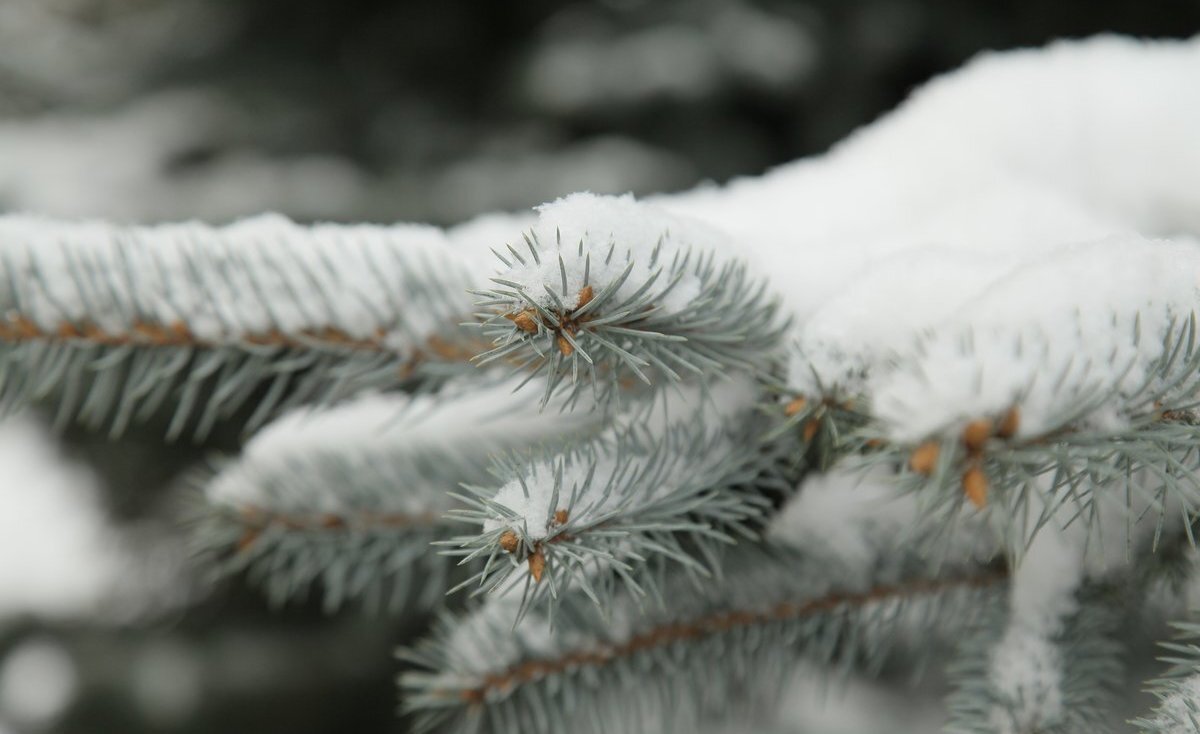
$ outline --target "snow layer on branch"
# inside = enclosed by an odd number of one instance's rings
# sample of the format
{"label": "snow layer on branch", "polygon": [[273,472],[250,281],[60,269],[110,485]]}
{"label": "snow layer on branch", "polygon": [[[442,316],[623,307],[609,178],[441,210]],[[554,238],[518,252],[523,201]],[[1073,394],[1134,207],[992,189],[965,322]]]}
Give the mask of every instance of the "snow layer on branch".
{"label": "snow layer on branch", "polygon": [[798,492],[773,519],[767,535],[772,542],[828,559],[854,578],[868,577],[878,563],[880,554],[904,532],[912,527],[917,510],[915,496],[902,494],[883,468],[868,472],[836,468],[826,473],[808,475]]}
{"label": "snow layer on branch", "polygon": [[335,513],[348,510],[376,512],[440,512],[450,505],[449,493],[457,490],[460,482],[483,480],[491,454],[507,449],[530,446],[594,429],[598,413],[540,409],[541,386],[535,381],[521,386],[515,377],[490,384],[454,383],[435,394],[371,393],[329,408],[307,407],[285,414],[253,437],[239,459],[219,474],[207,488],[211,502],[238,507],[250,506],[280,512]]}
{"label": "snow layer on branch", "polygon": [[787,164],[763,176],[665,198],[658,203],[673,211],[685,212],[739,235],[747,248],[770,257],[777,273],[794,279],[796,304],[818,305],[840,289],[858,266],[912,244],[957,237],[970,248],[1003,250],[1029,239],[1041,244],[1109,232],[1115,227],[1155,234],[1199,231],[1200,152],[1194,144],[1200,124],[1200,90],[1194,82],[1200,67],[1200,40],[1151,42],[1099,36],[1085,41],[1058,42],[1044,49],[984,54],[965,66],[922,87],[897,110],[846,139],[826,155]]}
{"label": "snow layer on branch", "polygon": [[1069,534],[1047,532],[1037,534],[1028,553],[1014,575],[1010,602],[1011,614],[1007,629],[993,651],[992,678],[1001,704],[992,711],[992,722],[999,734],[1018,734],[1055,722],[1063,715],[1061,652],[1054,639],[1061,631],[1063,623],[1076,608],[1075,593],[1082,578],[1082,546],[1070,543]]}
{"label": "snow layer on branch", "polygon": [[[986,55],[919,90],[900,109],[852,136],[826,155],[789,164],[761,177],[657,200],[664,207],[708,222],[729,233],[768,274],[800,322],[790,388],[808,394],[833,387],[877,398],[897,439],[911,440],[937,430],[954,430],[961,417],[1005,409],[1028,391],[1035,372],[1041,381],[1022,409],[1022,430],[1029,433],[1045,428],[1063,404],[1095,389],[1119,388],[1135,381],[1161,344],[1155,342],[1171,317],[1184,318],[1197,306],[1200,246],[1192,235],[1200,233],[1200,84],[1200,37],[1186,42],[1148,42],[1102,37],[1035,50]],[[1144,339],[1133,346],[1133,319],[1141,314]],[[1066,369],[1065,383],[1051,384]],[[1166,234],[1174,243],[1151,239]]]}
{"label": "snow layer on branch", "polygon": [[504,251],[504,243],[518,244],[522,242],[522,233],[527,232],[536,224],[538,217],[534,211],[509,214],[492,213],[480,216],[447,229],[446,236],[456,253],[467,261],[471,273],[487,273],[494,270],[497,262],[493,250]]}
{"label": "snow layer on branch", "polygon": [[43,332],[55,333],[63,323],[93,325],[111,335],[129,334],[136,326],[182,327],[199,340],[223,344],[250,335],[317,336],[330,329],[352,339],[377,340],[398,349],[451,325],[470,311],[468,272],[438,229],[415,225],[379,226],[298,225],[278,215],[264,215],[221,227],[190,223],[128,228],[99,222],[64,222],[23,215],[0,216],[0,303],[12,318],[28,319]]}
{"label": "snow layer on branch", "polygon": [[631,198],[574,194],[539,208],[539,222],[523,236],[524,242],[495,253],[507,268],[491,279],[496,286],[480,292],[484,334],[495,347],[480,357],[481,363],[507,358],[536,364],[535,371],[547,370],[551,393],[562,386],[577,393],[589,383],[610,399],[623,377],[635,377],[650,385],[656,377],[678,382],[688,372],[706,379],[727,370],[763,371],[779,347],[785,320],[779,317],[779,299],[767,290],[765,281],[742,261],[726,236],[705,225]]}
{"label": "snow layer on branch", "polygon": [[1089,427],[1117,430],[1130,416],[1121,414],[1120,396],[1129,396],[1147,377],[1148,368],[1162,355],[1169,328],[1179,329],[1200,305],[1200,247],[1128,236],[1053,250],[1038,260],[1007,270],[941,322],[932,334],[919,336],[913,348],[894,344],[895,362],[868,377],[863,389],[872,396],[875,413],[896,441],[914,441],[937,431],[956,432],[967,419],[1002,413],[1016,403],[1021,409],[1020,435],[1037,436],[1060,426],[1083,402],[1108,395],[1113,398],[1084,418]]}
{"label": "snow layer on branch", "polygon": [[[825,561],[837,569],[834,576],[857,581],[871,579],[881,566],[887,565],[896,548],[908,545],[916,547],[914,532],[923,511],[918,495],[903,490],[893,470],[883,465],[865,466],[839,465],[824,473],[808,473],[795,494],[774,517],[767,531],[767,538],[773,544],[797,550]],[[976,513],[965,511],[953,519],[954,527],[941,547],[938,558],[971,559],[986,562],[998,552],[997,545],[982,525]]]}
{"label": "snow layer on branch", "polygon": [[1160,694],[1160,700],[1153,713],[1148,719],[1138,721],[1141,731],[1150,731],[1163,734],[1190,734],[1195,731],[1200,720],[1200,674],[1193,674],[1176,681],[1172,681],[1168,684],[1170,693]]}
{"label": "snow layer on branch", "polygon": [[535,462],[520,475],[500,487],[489,504],[501,511],[483,524],[485,533],[499,528],[520,527],[531,541],[539,541],[558,531],[554,518],[558,509],[568,509],[571,526],[580,527],[600,521],[615,512],[632,513],[636,520],[636,508],[648,506],[689,486],[697,490],[719,479],[712,473],[739,448],[736,428],[752,410],[760,393],[754,379],[744,375],[734,375],[706,386],[697,384],[658,392],[654,400],[617,416],[613,425],[601,435],[594,451],[584,451]]}
{"label": "snow layer on branch", "polygon": [[[505,279],[518,283],[535,302],[548,309],[556,306],[547,291],[554,291],[568,308],[574,308],[581,288],[590,284],[597,294],[619,279],[632,261],[633,270],[612,296],[619,302],[630,298],[658,271],[693,249],[699,254],[723,248],[730,253],[730,243],[724,234],[700,222],[671,214],[653,205],[638,202],[630,195],[615,197],[576,193],[539,207],[539,218],[531,233],[531,239],[539,251],[539,260],[524,252],[525,263],[516,262],[502,275]],[[655,304],[668,312],[685,309],[699,293],[700,283],[693,273],[685,271],[679,283]],[[659,288],[668,282],[660,276]],[[563,271],[567,285],[563,289]]]}
{"label": "snow layer on branch", "polygon": [[[1088,675],[1096,675],[1091,684],[1102,684],[1106,674],[1099,670],[1080,670],[1076,667],[1088,657],[1083,648],[1093,645],[1079,631],[1112,611],[1102,602],[1093,600],[1093,606],[1081,605],[1078,597],[1087,581],[1099,581],[1125,570],[1150,548],[1159,529],[1152,523],[1134,523],[1156,502],[1151,492],[1142,491],[1158,482],[1152,472],[1144,471],[1133,474],[1132,506],[1124,498],[1107,495],[1097,498],[1097,526],[1090,526],[1076,515],[1080,511],[1070,500],[1056,508],[1046,522],[1049,526],[1040,532],[1028,527],[1024,532],[1028,548],[1013,572],[1007,621],[1003,632],[990,648],[988,666],[991,708],[988,712],[989,726],[999,734],[1016,734],[1061,725],[1084,713],[1077,702],[1097,693],[1086,689]],[[1033,498],[1028,512],[1033,516],[1050,512],[1041,499]],[[1168,514],[1178,518],[1179,507],[1170,507]],[[1178,531],[1178,520],[1171,520],[1172,531]]]}

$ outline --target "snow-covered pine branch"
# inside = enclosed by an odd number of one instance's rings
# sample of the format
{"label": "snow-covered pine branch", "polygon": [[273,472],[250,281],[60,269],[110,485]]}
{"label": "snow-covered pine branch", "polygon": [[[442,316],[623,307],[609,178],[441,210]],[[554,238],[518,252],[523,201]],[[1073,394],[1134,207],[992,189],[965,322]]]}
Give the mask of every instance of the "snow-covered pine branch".
{"label": "snow-covered pine branch", "polygon": [[446,621],[436,635],[405,655],[421,669],[401,679],[417,727],[475,726],[477,731],[549,731],[564,727],[584,731],[693,731],[700,723],[738,719],[756,707],[768,710],[777,705],[783,684],[800,661],[876,671],[896,646],[918,655],[970,628],[978,610],[998,601],[1006,574],[987,563],[996,550],[972,526],[957,535],[958,554],[934,569],[908,537],[917,504],[882,473],[864,478],[859,472],[836,472],[808,479],[770,526],[771,545],[739,544],[714,555],[715,575],[699,584],[678,573],[664,575],[655,602],[647,604],[632,586],[616,588],[607,604],[597,606],[584,588],[565,588],[557,607],[526,610],[520,588],[508,587],[471,615]]}
{"label": "snow-covered pine branch", "polygon": [[541,612],[529,613],[513,628],[518,599],[511,595],[495,598],[473,614],[446,622],[431,638],[403,655],[420,668],[401,677],[401,685],[418,731],[467,726],[478,732],[547,731],[613,732],[623,731],[688,732],[702,722],[738,717],[747,707],[776,705],[784,681],[802,658],[834,666],[878,667],[903,629],[911,632],[913,623],[927,634],[946,634],[970,621],[973,610],[992,599],[1005,576],[995,570],[962,564],[934,578],[921,575],[912,557],[897,549],[868,583],[835,581],[820,558],[744,544],[723,554],[719,577],[701,587],[680,576],[666,578],[662,604],[645,605],[629,588],[619,592],[612,606],[604,611],[578,590],[565,594],[551,621]]}
{"label": "snow-covered pine branch", "polygon": [[108,427],[113,435],[165,408],[170,438],[189,432],[202,437],[217,420],[245,410],[249,428],[261,423],[284,407],[346,395],[357,389],[398,384],[421,362],[466,361],[477,349],[456,327],[471,311],[469,270],[438,229],[418,226],[299,226],[279,216],[263,216],[218,228],[192,223],[132,228],[93,222],[63,222],[18,215],[0,217],[0,349],[4,357],[2,397],[9,409],[33,400],[53,400],[59,425],[76,419],[92,428]]}
{"label": "snow-covered pine branch", "polygon": [[[1007,603],[990,608],[978,627],[959,645],[958,659],[947,668],[955,687],[947,701],[951,716],[948,730],[958,734],[1022,734],[1029,732],[1109,731],[1116,715],[1111,704],[1124,679],[1124,650],[1116,637],[1119,624],[1145,597],[1154,575],[1144,572],[1146,560],[1162,552],[1163,537],[1182,537],[1186,523],[1175,520],[1178,504],[1168,506],[1169,522],[1147,516],[1150,509],[1161,509],[1155,497],[1132,491],[1126,496],[1110,492],[1092,500],[1093,517],[1085,521],[1074,501],[1056,501],[1037,494],[1026,499],[1021,511],[1035,518],[1015,537],[1005,535],[1008,529],[995,533],[1007,548],[1022,548],[1012,566]],[[1130,477],[1131,486],[1146,476]]]}
{"label": "snow-covered pine branch", "polygon": [[1147,714],[1131,722],[1143,734],[1185,734],[1200,731],[1200,644],[1196,644],[1200,636],[1200,625],[1193,622],[1174,624],[1179,633],[1179,639],[1161,644],[1167,654],[1160,659],[1171,666],[1164,676],[1151,682],[1150,691],[1158,700],[1158,704]]}
{"label": "snow-covered pine branch", "polygon": [[926,508],[935,523],[965,501],[1023,526],[1030,494],[1045,506],[1073,502],[1086,523],[1095,520],[1095,497],[1106,492],[1146,494],[1156,500],[1155,510],[1200,507],[1200,490],[1191,473],[1199,467],[1200,346],[1196,321],[1200,248],[1193,243],[1156,241],[1131,236],[1045,249],[1039,257],[1017,256],[953,311],[905,325],[885,313],[861,329],[847,309],[821,313],[804,325],[804,335],[793,354],[783,411],[800,424],[820,467],[866,453],[869,462],[907,466],[906,485],[927,492],[952,508]]}
{"label": "snow-covered pine branch", "polygon": [[[953,504],[969,503],[1012,518],[1031,490],[1078,502],[1088,517],[1093,494],[1123,490],[1130,465],[1142,466],[1159,480],[1132,488],[1158,497],[1161,506],[1200,507],[1192,471],[1197,465],[1193,411],[1199,400],[1194,334],[1200,266],[1200,184],[1195,131],[1200,123],[1200,40],[1155,43],[1100,37],[1036,51],[988,55],[928,85],[893,113],[851,137],[824,156],[788,164],[762,177],[655,199],[654,204],[725,230],[743,246],[740,253],[766,273],[796,325],[787,395],[780,402],[797,426],[811,463],[823,468],[866,451],[879,463],[912,466],[911,486],[924,486]],[[1049,473],[1057,478],[1049,484],[1030,480]],[[1125,110],[1138,120],[1132,132]]]}
{"label": "snow-covered pine branch", "polygon": [[1101,733],[1114,731],[1115,717],[1111,706],[1120,688],[1124,671],[1121,644],[1114,638],[1124,609],[1112,599],[1114,591],[1098,585],[1067,596],[1067,606],[1059,615],[1040,624],[1020,617],[1015,610],[1005,615],[1002,605],[993,608],[960,646],[959,658],[947,667],[956,687],[948,700],[950,720],[945,731],[951,734],[1023,734],[1034,732],[1050,734]]}
{"label": "snow-covered pine branch", "polygon": [[788,488],[781,477],[780,448],[769,439],[761,411],[756,410],[762,389],[754,378],[743,374],[658,391],[652,400],[621,413],[599,438],[539,457],[521,453],[502,462],[497,474],[504,484],[471,487],[463,508],[451,511],[454,518],[474,524],[477,531],[447,541],[451,554],[488,560],[463,586],[476,585],[481,591],[506,590],[506,582],[526,586],[526,604],[551,603],[567,589],[579,583],[594,601],[606,607],[618,585],[626,584],[639,593],[659,594],[656,578],[642,567],[650,560],[678,562],[678,572],[707,578],[715,544],[730,542],[736,534],[746,534],[771,504],[764,492],[784,492]]}
{"label": "snow-covered pine branch", "polygon": [[764,277],[755,274],[738,256],[737,243],[696,221],[676,216],[632,198],[575,194],[540,208],[538,223],[524,235],[524,241],[495,252],[505,267],[495,278],[491,289],[481,292],[485,334],[493,339],[495,347],[480,359],[481,363],[507,357],[549,374],[548,391],[567,381],[576,389],[588,384],[606,391],[633,377],[651,384],[652,378],[710,377],[727,369],[761,370],[779,344],[783,326],[776,299],[768,294]]}
{"label": "snow-covered pine branch", "polygon": [[[1022,734],[1029,732],[1107,731],[1113,714],[1107,707],[1121,677],[1120,646],[1112,639],[1121,611],[1101,583],[1085,584],[1085,546],[1078,541],[1087,531],[1077,525],[1064,531],[1039,533],[1013,575],[1007,607],[996,605],[959,647],[959,658],[947,670],[956,685],[947,703],[951,716],[949,730],[957,734]],[[1124,548],[1114,537],[1108,542]]]}
{"label": "snow-covered pine branch", "polygon": [[197,547],[216,561],[214,569],[222,573],[245,572],[278,603],[307,593],[314,582],[323,593],[326,609],[334,610],[349,600],[362,600],[366,606],[394,611],[405,605],[433,606],[449,585],[449,562],[429,546],[450,533],[445,513],[457,504],[452,496],[462,482],[486,482],[491,454],[581,438],[597,431],[596,414],[540,410],[540,386],[511,379],[480,379],[450,383],[439,394],[369,393],[334,407],[300,409],[282,416],[254,436],[242,453],[206,484],[207,507],[194,535]]}
{"label": "snow-covered pine branch", "polygon": [[[1122,497],[1105,496],[1098,521],[1103,532],[1077,520],[1074,505],[1038,507],[1036,497],[1027,502],[1030,515],[1043,516],[1044,532],[1030,528],[1020,540],[1010,540],[1001,533],[990,533],[980,513],[960,507],[955,515],[939,514],[936,523],[923,522],[927,498],[895,482],[895,469],[878,463],[868,471],[855,467],[838,467],[824,474],[808,475],[795,496],[771,522],[770,539],[821,561],[833,576],[849,583],[868,583],[881,566],[886,567],[898,546],[919,559],[926,573],[938,575],[940,566],[1001,555],[1006,543],[1028,547],[1011,571],[1006,603],[992,603],[956,643],[958,658],[949,669],[955,688],[949,700],[950,731],[963,734],[1013,734],[1033,732],[1107,731],[1114,715],[1110,705],[1122,676],[1121,649],[1113,635],[1149,580],[1130,577],[1129,568],[1154,552],[1162,528],[1156,522],[1134,523],[1154,502],[1135,495],[1136,505],[1130,510]],[[943,537],[935,557],[922,550],[934,544],[921,531]],[[1169,525],[1166,532],[1179,534],[1178,526]]]}
{"label": "snow-covered pine branch", "polygon": [[[875,665],[896,641],[937,642],[966,621],[980,624],[961,646],[951,725],[964,732],[1063,732],[1098,724],[1117,669],[1112,642],[1117,597],[1140,599],[1151,551],[1190,540],[1200,506],[1200,217],[1200,39],[1156,45],[1104,39],[975,61],[826,155],[752,180],[647,201],[577,194],[543,207],[524,240],[511,240],[513,219],[484,220],[446,233],[420,228],[304,228],[266,219],[217,230],[189,224],[142,230],[0,218],[3,390],[10,403],[56,398],[59,418],[120,429],[175,400],[169,434],[204,433],[214,421],[254,402],[251,427],[284,407],[401,383],[417,361],[505,363],[514,371],[501,386],[452,384],[439,396],[374,394],[343,406],[291,415],[260,435],[208,489],[214,509],[200,539],[233,570],[249,570],[281,600],[319,583],[331,608],[351,598],[395,604],[410,593],[432,601],[453,571],[429,541],[472,564],[463,583],[494,594],[409,653],[422,670],[405,675],[406,704],[423,727],[469,723],[484,731],[688,730],[739,705],[769,705],[795,659]],[[1194,709],[1194,666],[1147,719],[1150,732],[1184,727]],[[790,337],[796,351],[774,416],[753,412],[777,366]],[[477,324],[492,348],[450,340],[470,310],[466,288],[482,294]],[[483,292],[476,249],[490,238],[505,268]],[[780,444],[790,449],[787,473],[777,474]],[[451,539],[450,518],[473,526]]]}

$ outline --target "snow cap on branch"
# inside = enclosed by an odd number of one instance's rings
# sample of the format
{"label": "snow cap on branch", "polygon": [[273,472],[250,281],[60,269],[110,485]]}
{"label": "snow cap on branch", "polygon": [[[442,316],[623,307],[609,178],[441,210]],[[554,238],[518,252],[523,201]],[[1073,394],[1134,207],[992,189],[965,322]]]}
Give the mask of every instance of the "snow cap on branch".
{"label": "snow cap on branch", "polygon": [[634,376],[650,384],[652,374],[674,379],[690,373],[707,377],[727,368],[762,370],[765,357],[777,346],[781,330],[776,301],[765,293],[765,279],[752,275],[727,237],[699,222],[669,214],[660,208],[625,198],[575,194],[539,208],[540,219],[520,244],[495,253],[505,266],[479,305],[490,310],[484,328],[496,347],[482,358],[484,362],[504,357],[523,359],[537,370],[549,370],[552,387],[568,376],[574,384],[585,369],[593,382],[613,386],[621,377]]}
{"label": "snow cap on branch", "polygon": [[[676,391],[664,391],[652,404],[639,406],[617,417],[614,425],[599,438],[603,448],[594,455],[570,457],[563,463],[553,459],[529,465],[526,476],[507,482],[496,491],[489,504],[508,511],[484,523],[485,532],[499,527],[522,528],[524,537],[536,542],[556,531],[555,514],[560,509],[566,509],[572,526],[583,528],[639,506],[650,505],[700,477],[713,478],[713,470],[742,448],[738,427],[744,426],[759,394],[753,379],[741,375],[706,386],[688,386]],[[648,442],[643,451],[635,451],[635,444]],[[670,451],[678,452],[674,457],[663,454]]]}
{"label": "snow cap on branch", "polygon": [[[362,388],[397,385],[422,363],[464,363],[475,350],[456,326],[470,310],[470,274],[438,230],[419,226],[301,226],[271,214],[216,228],[196,223],[134,227],[95,222],[64,222],[23,215],[0,216],[0,351],[6,355],[0,399],[8,408],[53,397],[60,427],[73,420],[119,435],[130,423],[155,421],[164,405],[173,413],[161,417],[169,439],[189,432],[202,439],[219,419],[240,418],[249,431],[288,406],[346,396]],[[268,386],[249,416],[238,413],[265,382]]]}
{"label": "snow cap on branch", "polygon": [[230,463],[207,486],[208,509],[195,537],[198,547],[213,556],[221,573],[249,570],[252,580],[263,582],[277,602],[305,593],[312,580],[321,579],[328,608],[335,608],[348,598],[365,598],[369,605],[380,606],[386,593],[392,610],[414,599],[432,606],[445,590],[448,560],[430,551],[428,544],[449,534],[445,512],[455,505],[454,495],[461,483],[486,481],[492,453],[572,438],[596,430],[595,412],[540,411],[540,386],[511,379],[485,384],[450,383],[440,394],[365,394],[329,409],[309,408],[288,413],[255,436],[238,459]]}
{"label": "snow cap on branch", "polygon": [[469,276],[438,229],[422,226],[317,225],[305,228],[277,215],[263,215],[220,227],[189,223],[127,228],[98,222],[66,222],[19,215],[0,217],[0,260],[5,276],[0,282],[0,300],[8,313],[8,331],[32,328],[53,336],[72,325],[83,338],[89,328],[112,338],[125,337],[135,343],[161,329],[168,341],[189,335],[201,343],[218,344],[277,335],[285,339],[319,341],[336,331],[341,341],[367,340],[399,350],[442,330],[469,311]]}
{"label": "snow cap on branch", "polygon": [[[539,386],[510,378],[482,384],[453,382],[436,394],[368,393],[332,407],[296,409],[273,422],[252,438],[239,458],[214,478],[206,491],[211,502],[236,506],[252,505],[279,511],[335,512],[358,509],[381,512],[402,509],[413,503],[426,512],[450,505],[448,496],[462,482],[483,479],[491,456],[499,451],[556,441],[596,429],[597,417],[587,412],[545,412],[538,409]],[[430,497],[442,498],[431,508]]]}
{"label": "snow cap on branch", "polygon": [[[1094,428],[1116,429],[1130,419],[1120,399],[1135,395],[1157,361],[1168,355],[1200,302],[1200,243],[1150,240],[1128,236],[979,258],[943,253],[945,260],[923,258],[925,274],[910,280],[908,270],[887,259],[866,273],[861,283],[805,324],[789,370],[789,387],[797,393],[818,394],[834,389],[867,398],[890,439],[901,442],[915,442],[938,433],[954,434],[975,417],[1001,414],[1014,405],[1021,407],[1020,436],[1037,436],[1059,427],[1065,416],[1076,416],[1080,403],[1110,397],[1087,417]],[[948,295],[934,285],[944,280],[951,289]],[[938,293],[936,300],[921,294]]]}
{"label": "snow cap on branch", "polygon": [[482,591],[512,591],[510,580],[532,579],[534,593],[526,598],[530,605],[548,598],[550,605],[564,589],[578,581],[598,604],[604,605],[619,581],[643,592],[656,589],[657,581],[644,572],[648,563],[669,560],[679,563],[687,574],[705,576],[710,572],[702,558],[710,558],[716,546],[728,541],[767,509],[762,488],[785,489],[777,474],[778,457],[755,408],[761,388],[755,379],[743,374],[654,392],[652,399],[616,416],[610,426],[594,440],[554,453],[516,455],[500,463],[498,475],[509,480],[500,486],[473,487],[465,509],[452,510],[453,517],[476,525],[476,532],[446,541],[452,555],[489,560],[471,580]]}

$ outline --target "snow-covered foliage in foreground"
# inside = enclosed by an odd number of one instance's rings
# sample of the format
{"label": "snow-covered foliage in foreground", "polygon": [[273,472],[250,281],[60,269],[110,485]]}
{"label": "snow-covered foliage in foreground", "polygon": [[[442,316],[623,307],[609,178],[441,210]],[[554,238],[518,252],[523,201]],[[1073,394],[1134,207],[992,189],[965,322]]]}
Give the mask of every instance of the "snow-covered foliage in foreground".
{"label": "snow-covered foliage in foreground", "polygon": [[[1105,38],[979,60],[960,73],[935,81],[897,111],[820,158],[794,163],[756,180],[657,199],[654,206],[723,232],[783,300],[795,327],[783,407],[817,465],[868,463],[872,479],[810,479],[771,529],[772,540],[827,559],[826,571],[848,581],[875,578],[880,560],[872,544],[894,532],[925,546],[929,524],[939,525],[936,558],[962,558],[953,540],[967,531],[1013,565],[1010,599],[961,650],[952,726],[958,731],[1068,731],[1107,726],[1105,706],[1120,678],[1119,658],[1111,636],[1122,611],[1111,590],[1150,582],[1128,570],[1169,539],[1183,534],[1200,499],[1193,477],[1200,464],[1194,407],[1200,399],[1196,315],[1200,299],[1200,89],[1200,41],[1154,44]],[[491,712],[534,721],[548,708],[502,673]],[[562,653],[531,646],[518,678],[535,669],[570,691],[569,673],[545,661]],[[560,294],[569,292],[577,271],[560,265]],[[577,196],[541,211],[549,221],[559,207],[583,208]],[[510,287],[517,294],[533,290],[520,269]],[[491,613],[502,619],[515,600],[502,596]],[[531,639],[548,638],[537,621],[528,621]],[[578,221],[614,205],[599,199]],[[552,262],[534,280],[550,288]],[[900,492],[899,505],[876,508],[892,492]],[[607,642],[603,657],[632,645]],[[593,225],[603,239],[617,224]],[[566,655],[586,666],[593,654]],[[428,680],[412,688],[424,697]]]}
{"label": "snow-covered foliage in foreground", "polygon": [[[119,434],[131,423],[151,420],[166,406],[167,435],[175,438],[189,429],[202,438],[218,419],[235,416],[253,396],[257,402],[246,422],[251,429],[287,405],[342,396],[355,389],[396,385],[421,364],[462,361],[471,355],[454,327],[470,313],[469,272],[442,232],[427,226],[299,226],[279,216],[261,216],[220,228],[194,223],[127,228],[100,222],[66,223],[13,214],[0,219],[0,309],[0,351],[13,364],[2,386],[2,401],[11,408],[36,399],[55,398],[58,424],[75,420]],[[265,384],[265,397],[254,393]]]}
{"label": "snow-covered foliage in foreground", "polygon": [[[1148,44],[1120,38],[1100,38],[1036,51],[987,56],[923,88],[894,113],[851,137],[826,156],[793,163],[758,179],[663,199],[668,210],[694,215],[730,233],[765,270],[800,324],[790,386],[807,394],[838,390],[869,395],[897,439],[910,440],[961,427],[961,420],[1001,412],[1019,399],[1026,434],[1053,424],[1072,394],[1135,386],[1172,320],[1186,319],[1196,306],[1200,212],[1194,192],[1200,190],[1200,86],[1200,42]],[[1140,340],[1133,323],[1140,316]]]}
{"label": "snow-covered foliage in foreground", "polygon": [[505,357],[521,357],[535,364],[534,372],[549,369],[549,389],[568,376],[577,384],[580,370],[590,373],[591,382],[610,385],[615,392],[622,377],[635,376],[650,385],[652,378],[680,380],[682,375],[708,377],[729,368],[760,369],[778,340],[777,302],[767,295],[765,279],[750,272],[738,258],[735,242],[691,219],[674,217],[660,208],[631,199],[576,194],[540,207],[538,223],[524,237],[523,247],[495,253],[505,267],[480,305],[493,310],[484,327],[497,346],[481,358],[485,362]]}
{"label": "snow-covered foliage in foreground", "polygon": [[447,588],[447,561],[429,549],[429,544],[450,534],[445,514],[457,505],[454,495],[460,484],[487,482],[492,454],[595,433],[597,414],[542,410],[537,386],[508,378],[490,386],[450,384],[438,394],[367,393],[327,410],[303,408],[285,415],[260,432],[245,447],[240,458],[229,463],[207,483],[206,494],[213,511],[197,536],[199,550],[219,556],[221,572],[247,570],[278,603],[302,595],[318,580],[330,610],[353,598],[373,607],[401,608],[415,596],[431,607]]}
{"label": "snow-covered foliage in foreground", "polygon": [[[735,700],[769,704],[798,653],[874,671],[896,642],[922,652],[962,621],[977,628],[957,642],[950,725],[955,732],[1072,732],[1101,726],[1120,673],[1115,624],[1155,580],[1156,551],[1188,543],[1200,499],[1200,41],[1152,43],[1106,38],[984,58],[927,86],[896,111],[825,154],[743,182],[645,201],[575,194],[540,208],[536,219],[492,216],[446,232],[409,227],[300,229],[277,221],[248,222],[217,232],[186,224],[152,232],[0,218],[0,293],[9,312],[1,337],[13,365],[2,388],[18,402],[60,392],[59,413],[126,425],[178,392],[177,434],[204,383],[214,388],[201,429],[266,387],[250,427],[279,407],[377,387],[440,390],[435,396],[383,393],[282,418],[210,486],[209,497],[230,522],[216,543],[232,567],[261,575],[278,599],[293,596],[319,578],[331,607],[350,597],[380,598],[380,581],[394,574],[393,600],[453,584],[443,567],[420,589],[406,575],[436,537],[467,567],[461,586],[492,594],[408,654],[425,670],[404,677],[408,705],[426,725],[465,720],[492,731],[560,730],[567,714],[600,731],[615,708],[631,728],[684,730]],[[477,383],[444,381],[466,357],[489,366]],[[457,331],[466,287],[478,294],[470,337]],[[452,539],[428,530],[448,518],[470,524]],[[1163,694],[1167,722],[1188,686]],[[382,361],[341,360],[342,351],[384,354]],[[397,356],[438,369],[410,370]],[[1008,588],[1006,602],[980,589]]]}

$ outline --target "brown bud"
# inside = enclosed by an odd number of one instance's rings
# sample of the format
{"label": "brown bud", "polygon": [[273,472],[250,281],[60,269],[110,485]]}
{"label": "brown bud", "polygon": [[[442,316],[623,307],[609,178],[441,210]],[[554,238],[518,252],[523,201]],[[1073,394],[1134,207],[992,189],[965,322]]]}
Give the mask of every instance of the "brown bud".
{"label": "brown bud", "polygon": [[996,430],[996,436],[1007,439],[1015,436],[1019,428],[1020,418],[1019,410],[1015,405],[1007,411],[1001,420]]}
{"label": "brown bud", "polygon": [[928,476],[932,474],[937,463],[940,453],[940,444],[936,441],[931,440],[921,444],[911,454],[909,460],[909,468],[914,472]]}
{"label": "brown bud", "polygon": [[557,338],[557,345],[563,357],[568,357],[574,352],[574,347],[570,341],[564,336],[560,334]]}
{"label": "brown bud", "polygon": [[798,396],[787,404],[784,409],[784,416],[791,417],[803,411],[807,404],[807,399],[803,396]]}
{"label": "brown bud", "polygon": [[554,520],[555,524],[561,526],[566,524],[569,518],[568,510],[564,509],[558,509],[554,515]]}
{"label": "brown bud", "polygon": [[803,428],[803,440],[810,443],[815,436],[820,426],[820,420],[815,418],[807,421]]}
{"label": "brown bud", "polygon": [[963,491],[971,503],[977,508],[982,508],[986,505],[989,485],[986,475],[978,464],[972,464],[963,475],[962,482]]}
{"label": "brown bud", "polygon": [[546,560],[540,546],[529,556],[528,561],[529,570],[535,582],[540,582],[544,572]]}
{"label": "brown bud", "polygon": [[992,420],[985,418],[970,421],[964,428],[962,435],[962,441],[966,448],[972,453],[981,451],[986,442],[993,434],[994,425]]}
{"label": "brown bud", "polygon": [[584,285],[579,294],[578,300],[576,305],[576,309],[582,308],[590,302],[594,297],[594,292],[591,285]]}
{"label": "brown bud", "polygon": [[518,329],[527,333],[537,333],[537,324],[529,308],[519,312],[505,314],[505,318],[511,320]]}
{"label": "brown bud", "polygon": [[499,545],[506,553],[514,553],[518,548],[520,544],[518,537],[512,530],[507,530],[499,537]]}

